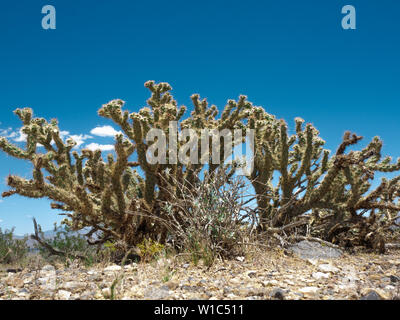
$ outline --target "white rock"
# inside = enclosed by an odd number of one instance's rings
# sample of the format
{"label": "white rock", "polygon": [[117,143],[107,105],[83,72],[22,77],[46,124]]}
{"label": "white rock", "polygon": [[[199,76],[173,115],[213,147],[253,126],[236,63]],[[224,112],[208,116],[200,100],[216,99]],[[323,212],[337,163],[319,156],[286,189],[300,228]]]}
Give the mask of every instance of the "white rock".
{"label": "white rock", "polygon": [[242,262],[246,259],[242,256],[238,256],[237,258],[236,256],[236,260]]}
{"label": "white rock", "polygon": [[111,289],[109,288],[103,288],[102,291],[102,295],[107,298],[111,296]]}
{"label": "white rock", "polygon": [[112,265],[107,267],[103,270],[106,272],[120,271],[122,269],[121,266],[116,265]]}
{"label": "white rock", "polygon": [[312,274],[313,278],[314,278],[318,280],[323,279],[327,279],[329,278],[329,274],[327,273],[319,272],[315,272]]}
{"label": "white rock", "polygon": [[301,291],[299,292],[306,294],[306,293],[310,293],[314,294],[318,292],[320,289],[317,287],[304,287],[298,290]]}
{"label": "white rock", "polygon": [[55,267],[51,265],[46,265],[40,270],[45,271],[55,271]]}
{"label": "white rock", "polygon": [[134,269],[134,266],[130,265],[125,265],[124,268],[124,270],[131,271]]}
{"label": "white rock", "polygon": [[339,269],[329,264],[322,264],[318,266],[318,269],[323,272],[338,272],[339,270]]}
{"label": "white rock", "polygon": [[63,290],[59,290],[58,293],[58,295],[59,299],[64,300],[69,300],[71,296],[71,292]]}
{"label": "white rock", "polygon": [[318,264],[318,260],[320,259],[313,259],[309,258],[311,259],[307,259],[307,262],[311,264],[312,265],[316,266]]}
{"label": "white rock", "polygon": [[76,281],[72,281],[64,283],[62,287],[65,289],[72,290],[74,290],[83,286],[84,285],[80,282]]}

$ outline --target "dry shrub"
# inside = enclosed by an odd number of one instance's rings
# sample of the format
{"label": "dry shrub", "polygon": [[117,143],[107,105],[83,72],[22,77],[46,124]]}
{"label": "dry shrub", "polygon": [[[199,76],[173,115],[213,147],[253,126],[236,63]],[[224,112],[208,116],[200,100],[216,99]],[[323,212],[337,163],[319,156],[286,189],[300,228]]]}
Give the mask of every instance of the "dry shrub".
{"label": "dry shrub", "polygon": [[193,262],[197,263],[201,258],[206,265],[211,265],[216,257],[226,258],[243,253],[243,244],[248,238],[255,223],[254,211],[250,205],[253,198],[248,194],[244,179],[240,176],[229,178],[224,170],[220,170],[211,175],[206,174],[203,180],[193,184],[179,184],[174,193],[170,190],[171,200],[164,203],[163,208],[165,212],[164,222],[169,231],[169,238],[173,245],[181,251],[187,251],[191,254]]}

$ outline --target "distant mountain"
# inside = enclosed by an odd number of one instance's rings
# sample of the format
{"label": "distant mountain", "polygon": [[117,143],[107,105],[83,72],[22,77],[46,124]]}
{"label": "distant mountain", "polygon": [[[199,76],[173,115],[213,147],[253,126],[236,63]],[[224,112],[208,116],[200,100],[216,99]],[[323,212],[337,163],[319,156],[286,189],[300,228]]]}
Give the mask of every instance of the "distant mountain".
{"label": "distant mountain", "polygon": [[[43,235],[45,239],[52,239],[56,236],[57,232],[64,231],[66,230],[62,227],[60,227],[56,229],[58,230],[48,230],[43,232]],[[33,249],[36,243],[36,241],[30,238],[31,234],[27,234],[23,236],[14,235],[13,237],[16,239],[21,239],[28,238],[27,242],[26,242],[28,247]],[[68,233],[70,236],[74,236],[83,235],[87,233],[89,231],[86,229],[81,229],[83,230],[75,231],[71,231]]]}

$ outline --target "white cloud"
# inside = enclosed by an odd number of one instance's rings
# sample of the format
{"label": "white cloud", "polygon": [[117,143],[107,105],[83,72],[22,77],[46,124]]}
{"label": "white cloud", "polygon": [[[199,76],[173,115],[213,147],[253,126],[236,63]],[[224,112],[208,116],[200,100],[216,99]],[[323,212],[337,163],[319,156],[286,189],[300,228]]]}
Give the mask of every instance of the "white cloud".
{"label": "white cloud", "polygon": [[2,221],[4,220],[0,219],[0,223],[4,222]]}
{"label": "white cloud", "polygon": [[96,127],[90,131],[90,133],[97,136],[106,137],[113,137],[117,134],[122,132],[120,131],[116,131],[112,126],[106,125],[104,126],[102,126]]}
{"label": "white cloud", "polygon": [[108,144],[104,145],[96,143],[91,143],[85,146],[87,147],[84,147],[93,151],[100,149],[102,151],[110,151],[114,149],[114,146]]}
{"label": "white cloud", "polygon": [[[19,132],[19,136],[13,139],[14,141],[19,142],[26,142],[27,136],[26,134],[22,132],[22,129],[20,129]],[[18,134],[15,134],[15,131],[14,134],[16,135]]]}
{"label": "white cloud", "polygon": [[69,131],[60,131],[60,133],[59,134],[61,139],[64,139],[68,134],[69,136]]}
{"label": "white cloud", "polygon": [[7,138],[10,138],[16,142],[26,142],[27,135],[22,132],[22,128],[17,131],[12,131],[14,130],[10,127],[6,129],[0,129],[0,135]]}
{"label": "white cloud", "polygon": [[0,129],[0,135],[7,138],[13,138],[17,136],[19,134],[15,132],[14,132],[12,128],[10,127],[6,129]]}
{"label": "white cloud", "polygon": [[70,135],[69,138],[71,138],[77,143],[75,147],[74,146],[75,150],[77,148],[84,143],[86,139],[94,138],[92,136],[84,134],[80,134],[78,135]]}

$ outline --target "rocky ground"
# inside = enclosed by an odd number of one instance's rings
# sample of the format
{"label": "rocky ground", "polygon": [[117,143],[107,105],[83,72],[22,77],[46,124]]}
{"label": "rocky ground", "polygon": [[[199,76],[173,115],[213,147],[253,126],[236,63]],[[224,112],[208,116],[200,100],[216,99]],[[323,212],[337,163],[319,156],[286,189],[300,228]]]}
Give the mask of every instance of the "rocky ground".
{"label": "rocky ground", "polygon": [[245,256],[226,261],[219,261],[209,268],[201,265],[195,266],[179,257],[161,258],[154,262],[131,264],[122,267],[118,265],[83,267],[77,265],[68,267],[48,265],[38,268],[19,270],[4,270],[0,272],[0,299],[143,299],[209,299],[214,300],[227,299],[231,300],[242,299],[320,299],[324,300],[335,299],[364,299],[368,300],[385,299],[400,299],[400,250],[394,250],[383,255],[360,253],[350,254],[309,242],[303,242],[288,250],[276,249],[257,250]]}

